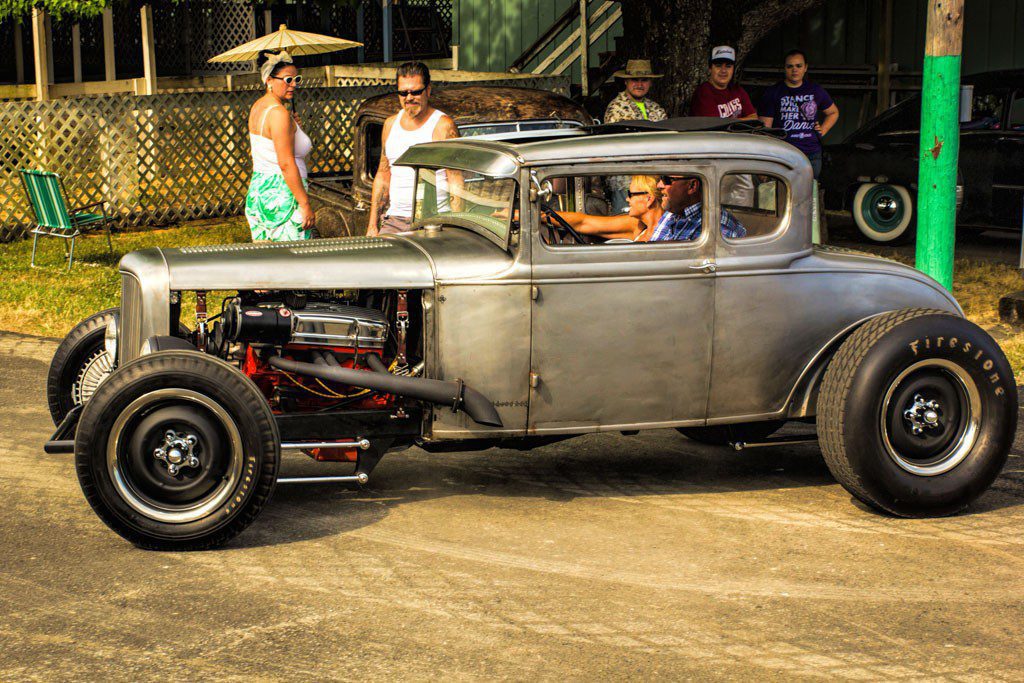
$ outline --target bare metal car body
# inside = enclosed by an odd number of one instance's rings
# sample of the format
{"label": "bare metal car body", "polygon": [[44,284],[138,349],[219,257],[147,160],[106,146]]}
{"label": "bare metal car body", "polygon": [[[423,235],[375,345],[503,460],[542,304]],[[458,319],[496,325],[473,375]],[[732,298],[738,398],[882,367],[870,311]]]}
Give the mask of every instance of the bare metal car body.
{"label": "bare metal car body", "polygon": [[[461,139],[412,146],[399,161],[418,170],[413,231],[394,235],[137,251],[123,258],[121,314],[106,310],[79,324],[57,350],[48,382],[51,413],[59,426],[47,450],[75,452],[79,480],[91,506],[112,529],[143,548],[196,549],[223,544],[249,524],[274,491],[282,449],[300,449],[317,459],[353,461],[355,474],[329,478],[363,484],[385,452],[416,444],[430,452],[504,445],[526,449],[584,433],[670,428],[707,443],[771,445],[766,437],[787,420],[815,421],[823,458],[840,483],[866,504],[899,516],[954,514],[983,492],[1004,466],[1018,419],[1013,371],[992,337],[966,319],[950,292],[916,269],[875,256],[811,244],[812,171],[804,154],[770,135],[707,130],[706,124],[673,123],[680,128],[653,132],[549,131],[527,140]],[[562,225],[551,199],[586,208],[594,179],[628,174],[699,179],[703,226],[717,226],[727,210],[760,228],[735,238],[707,228],[688,241],[588,240]],[[218,290],[237,291],[213,325],[197,307],[195,332],[179,326],[182,297]],[[725,180],[746,174],[768,188],[769,209],[723,206]],[[91,378],[91,398],[68,383],[91,374],[105,347],[117,369]],[[441,206],[440,170],[463,201],[431,213],[422,207]]]}
{"label": "bare metal car body", "polygon": [[810,229],[810,170],[805,158],[786,143],[759,136],[714,132],[584,136],[518,144],[468,139],[416,146],[401,161],[411,166],[459,167],[517,180],[520,187],[577,169],[613,172],[617,164],[703,174],[713,194],[719,176],[732,169],[757,170],[783,177],[791,188],[785,220],[773,235],[734,243],[709,230],[695,242],[553,247],[542,242],[529,192],[520,192],[521,231],[504,247],[489,235],[453,226],[389,236],[282,244],[252,244],[137,251],[121,263],[124,282],[119,363],[133,359],[145,338],[171,331],[169,293],[183,290],[401,288],[422,290],[425,311],[426,377],[460,378],[492,399],[503,421],[501,429],[476,424],[464,414],[439,409],[424,424],[423,439],[434,440],[631,430],[813,416],[817,383],[831,353],[851,330],[879,313],[916,305],[963,314],[952,296],[924,273],[890,260],[813,246]]}

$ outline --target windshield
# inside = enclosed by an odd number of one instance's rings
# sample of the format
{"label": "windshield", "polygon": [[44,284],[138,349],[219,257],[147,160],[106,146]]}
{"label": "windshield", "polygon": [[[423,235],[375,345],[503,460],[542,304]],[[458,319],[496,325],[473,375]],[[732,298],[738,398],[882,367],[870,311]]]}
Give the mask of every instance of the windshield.
{"label": "windshield", "polygon": [[493,234],[503,243],[507,239],[514,207],[517,183],[512,179],[486,176],[475,172],[449,169],[418,168],[417,176],[413,222],[458,225],[464,227],[479,227]]}

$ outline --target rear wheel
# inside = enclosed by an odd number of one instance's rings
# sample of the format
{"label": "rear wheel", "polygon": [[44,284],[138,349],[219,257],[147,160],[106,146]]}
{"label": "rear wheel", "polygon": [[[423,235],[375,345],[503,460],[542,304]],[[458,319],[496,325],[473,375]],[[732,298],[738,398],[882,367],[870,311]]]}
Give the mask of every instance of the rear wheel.
{"label": "rear wheel", "polygon": [[858,329],[842,346],[827,368],[818,402],[818,433],[823,456],[834,477],[853,495],[869,505],[899,516],[939,516],[957,513],[989,487],[1004,466],[1017,426],[1017,391],[1013,373],[1000,348],[984,330],[966,320],[944,312],[924,309],[909,309],[879,316]]}
{"label": "rear wheel", "polygon": [[915,237],[914,215],[914,204],[910,192],[903,186],[880,183],[864,183],[857,189],[852,204],[852,212],[855,223],[862,235],[872,242],[883,244],[905,244]]}
{"label": "rear wheel", "polygon": [[221,360],[198,352],[170,351],[145,356],[114,372],[85,406],[77,429],[75,449],[77,475],[86,498],[101,519],[122,537],[143,548],[163,550],[191,550],[220,546],[249,526],[273,492],[280,456],[279,439],[275,420],[264,397],[249,379]]}

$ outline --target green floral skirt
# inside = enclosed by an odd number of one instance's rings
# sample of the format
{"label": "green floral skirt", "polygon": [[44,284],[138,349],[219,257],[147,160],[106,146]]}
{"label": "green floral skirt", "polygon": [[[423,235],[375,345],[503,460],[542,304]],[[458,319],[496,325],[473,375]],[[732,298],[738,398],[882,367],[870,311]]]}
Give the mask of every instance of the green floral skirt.
{"label": "green floral skirt", "polygon": [[[287,241],[306,240],[311,238],[310,231],[302,229],[302,216],[295,198],[282,175],[277,173],[254,172],[251,181],[246,199],[245,214],[249,224],[253,241]],[[304,187],[307,182],[303,179]]]}

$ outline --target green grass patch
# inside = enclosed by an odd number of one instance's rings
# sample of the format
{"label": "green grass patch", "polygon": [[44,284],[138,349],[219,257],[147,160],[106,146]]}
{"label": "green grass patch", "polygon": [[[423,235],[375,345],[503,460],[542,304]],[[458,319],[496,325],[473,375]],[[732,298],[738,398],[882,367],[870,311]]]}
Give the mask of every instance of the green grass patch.
{"label": "green grass patch", "polygon": [[[40,238],[36,258],[37,267],[30,268],[32,240],[0,244],[0,330],[62,338],[79,321],[100,310],[120,305],[120,278],[116,264],[125,253],[148,247],[178,247],[245,242],[250,241],[250,233],[244,217],[237,218],[193,221],[174,228],[118,233],[113,236],[113,255],[108,252],[105,235],[92,234],[76,239],[74,264],[70,273],[66,268],[65,241],[54,238]],[[182,319],[187,323],[194,317],[194,299],[187,298],[183,303]],[[220,302],[210,297],[210,311],[219,310]]]}

